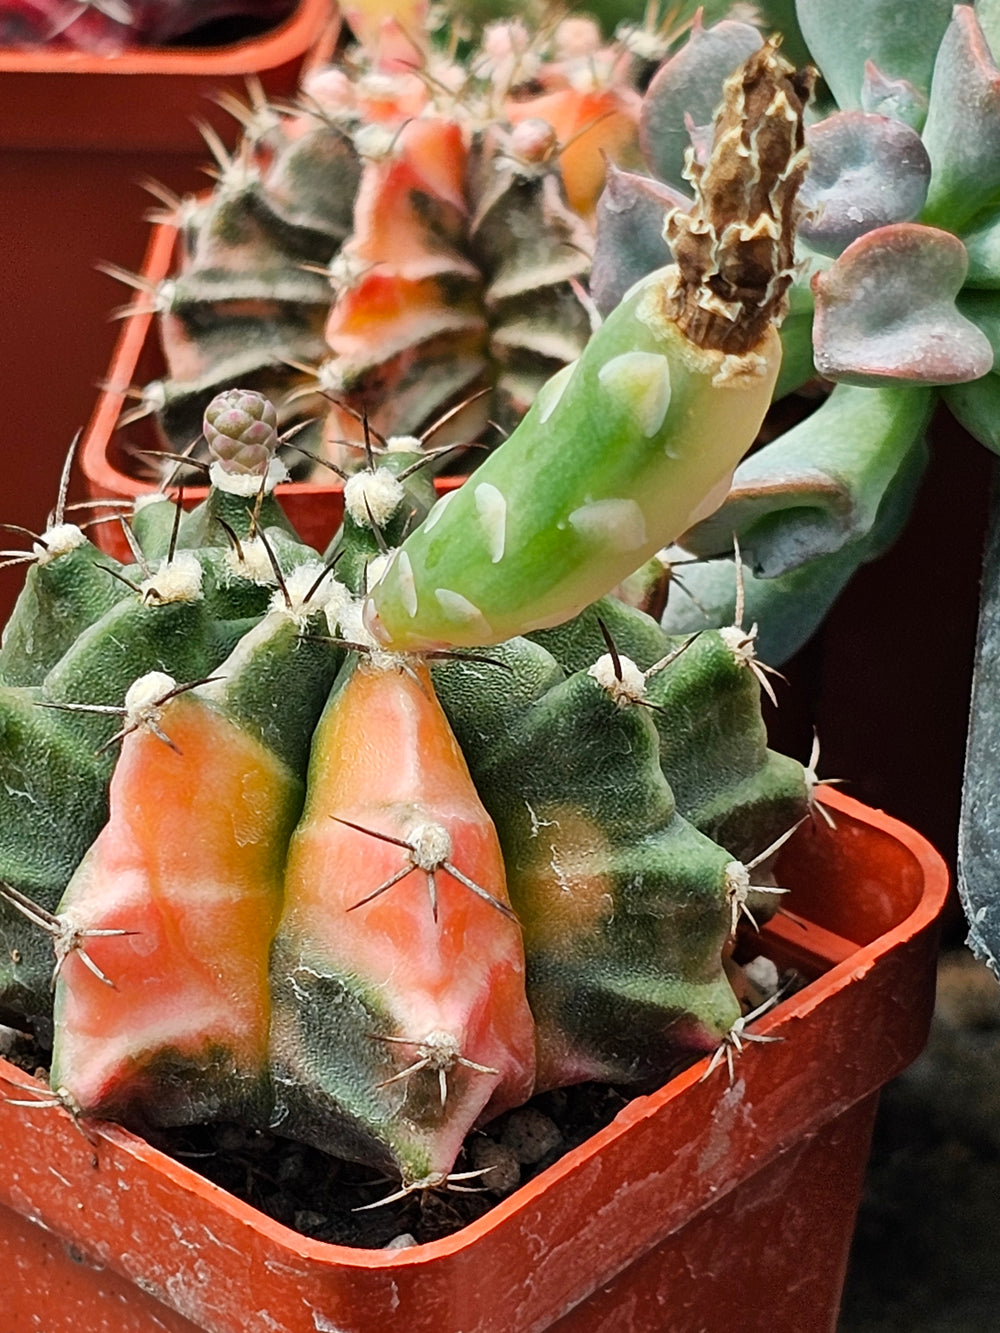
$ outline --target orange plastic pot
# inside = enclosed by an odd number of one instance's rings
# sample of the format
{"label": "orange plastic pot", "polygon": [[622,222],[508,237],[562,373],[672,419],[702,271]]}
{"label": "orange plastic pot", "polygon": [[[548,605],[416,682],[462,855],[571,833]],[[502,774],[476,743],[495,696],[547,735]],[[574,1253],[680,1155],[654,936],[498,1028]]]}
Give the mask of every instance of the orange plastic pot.
{"label": "orange plastic pot", "polygon": [[[134,463],[143,449],[161,449],[165,446],[150,416],[121,431],[116,428],[122,411],[133,403],[125,394],[130,386],[143,386],[161,377],[165,367],[153,321],[141,293],[132,304],[136,312],[124,321],[103,388],[83,439],[80,455],[80,465],[89,499],[133,500],[156,489],[153,484],[136,480]],[[293,482],[278,486],[277,492],[287,515],[302,539],[322,551],[339,527],[343,514],[343,485],[338,479],[327,484]],[[171,272],[177,236],[176,228],[161,223],[153,228],[143,270],[144,277],[155,285]],[[94,528],[93,540],[118,558],[127,558],[127,546],[115,525]],[[187,487],[183,498],[188,506],[200,502],[207,494],[205,487]],[[457,488],[465,478],[456,475],[437,479],[439,494]]]}
{"label": "orange plastic pot", "polygon": [[[878,1090],[917,1055],[926,1037],[933,1000],[937,918],[947,893],[947,870],[930,845],[906,826],[841,795],[829,794],[837,830],[805,826],[788,845],[780,866],[782,882],[793,887],[787,910],[766,927],[753,947],[812,979],[753,1029],[781,1041],[747,1044],[730,1086],[724,1066],[705,1079],[705,1061],[626,1107],[612,1124],[453,1237],[400,1251],[361,1251],[301,1238],[115,1126],[93,1126],[94,1147],[61,1109],[13,1107],[0,1097],[0,1245],[6,1261],[4,1332],[86,1333],[457,1333],[721,1333],[750,1328],[782,1333],[834,1329]],[[0,1063],[0,1092],[21,1098],[28,1076]]]}
{"label": "orange plastic pot", "polygon": [[270,95],[287,96],[295,90],[303,58],[323,39],[333,17],[333,0],[300,0],[287,20],[259,37],[216,48],[143,48],[110,58],[69,51],[0,49],[0,143],[6,149],[129,151],[201,153],[204,145],[194,120],[211,118],[213,100],[224,87],[242,96],[247,76],[256,76]]}

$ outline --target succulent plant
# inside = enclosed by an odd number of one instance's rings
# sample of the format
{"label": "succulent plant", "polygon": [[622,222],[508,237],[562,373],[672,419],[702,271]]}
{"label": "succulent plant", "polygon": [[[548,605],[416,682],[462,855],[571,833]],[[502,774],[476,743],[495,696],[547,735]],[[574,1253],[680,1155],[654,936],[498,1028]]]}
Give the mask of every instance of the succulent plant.
{"label": "succulent plant", "polygon": [[[419,441],[370,441],[365,466],[350,482],[345,526],[328,555],[309,550],[279,520],[274,409],[248,390],[228,393],[207,408],[211,493],[188,517],[166,492],[144,500],[130,522],[135,567],[100,571],[114,587],[110,607],[99,601],[98,558],[61,512],[40,539],[5,641],[0,707],[1,830],[0,1005],[45,1023],[49,977],[55,970],[52,1088],[76,1115],[112,1115],[139,1127],[235,1117],[393,1172],[403,1193],[447,1184],[468,1130],[540,1090],[598,1077],[642,1089],[697,1055],[721,1049],[743,1022],[735,929],[780,908],[771,866],[778,847],[812,808],[815,772],[768,750],[759,699],[768,679],[743,622],[681,639],[609,594],[623,571],[687,523],[754,438],[774,381],[803,153],[801,117],[809,86],[767,45],[729,80],[683,261],[644,280],[637,298],[595,333],[575,370],[560,372],[483,472],[388,552],[371,550],[428,508]],[[56,645],[31,641],[23,621],[40,613],[45,624],[72,623]],[[665,468],[676,499],[658,516],[641,505]],[[604,468],[579,428],[587,414],[616,454]],[[697,414],[713,425],[690,439],[682,428]],[[450,595],[437,596],[443,551]],[[759,185],[745,195],[732,168]],[[732,198],[748,200],[734,225]]]}

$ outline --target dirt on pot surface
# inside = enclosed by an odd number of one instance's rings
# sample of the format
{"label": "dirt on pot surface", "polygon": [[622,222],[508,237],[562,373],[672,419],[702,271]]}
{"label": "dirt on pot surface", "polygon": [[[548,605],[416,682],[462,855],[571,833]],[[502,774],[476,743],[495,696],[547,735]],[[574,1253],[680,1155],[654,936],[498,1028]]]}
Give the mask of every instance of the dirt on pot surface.
{"label": "dirt on pot surface", "polygon": [[913,1066],[884,1089],[841,1311],[839,1333],[991,1333],[1000,1330],[1000,983],[963,948],[944,952],[939,965],[937,1004],[927,1049]]}

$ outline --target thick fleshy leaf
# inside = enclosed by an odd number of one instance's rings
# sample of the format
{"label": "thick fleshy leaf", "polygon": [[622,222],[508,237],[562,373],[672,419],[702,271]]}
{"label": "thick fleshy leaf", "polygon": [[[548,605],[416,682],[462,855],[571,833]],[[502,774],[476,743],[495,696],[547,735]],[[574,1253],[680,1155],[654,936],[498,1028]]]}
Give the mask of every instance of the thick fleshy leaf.
{"label": "thick fleshy leaf", "polygon": [[597,237],[590,277],[590,293],[600,313],[607,316],[634,282],[670,262],[670,253],[663,235],[663,221],[668,210],[675,208],[689,209],[692,200],[672,187],[647,177],[621,170],[609,163],[606,185],[596,207]]}
{"label": "thick fleshy leaf", "polygon": [[939,49],[923,138],[932,163],[932,175],[923,220],[937,226],[959,231],[981,208],[992,201],[1000,187],[1000,73],[972,7],[958,4]]}
{"label": "thick fleshy leaf", "polygon": [[836,114],[806,129],[806,138],[811,163],[799,199],[808,211],[800,226],[800,234],[815,250],[835,256],[861,235],[885,224],[913,220],[924,205],[930,176],[930,160],[917,133],[902,122],[880,115],[851,111]]}
{"label": "thick fleshy leaf", "polygon": [[[762,660],[778,667],[802,646],[820,626],[838,595],[858,568],[891,547],[907,519],[925,467],[927,451],[921,435],[913,443],[887,489],[870,532],[865,537],[849,542],[834,553],[813,558],[792,571],[774,578],[759,578],[752,569],[744,568],[744,625],[758,624],[757,650]],[[732,556],[678,566],[679,581],[672,583],[662,625],[670,634],[679,634],[732,624],[735,611],[735,580]],[[682,547],[670,548],[680,562],[686,557]]]}
{"label": "thick fleshy leaf", "polygon": [[724,20],[709,29],[696,22],[687,43],[663,64],[653,79],[643,101],[640,123],[640,143],[647,161],[657,177],[683,190],[685,153],[691,143],[691,131],[710,124],[721,97],[724,80],[763,43],[760,33],[748,24],[730,20]]}
{"label": "thick fleshy leaf", "polygon": [[891,117],[919,131],[926,117],[928,97],[907,80],[890,78],[881,71],[875,62],[869,60],[865,63],[861,97],[861,107],[864,112]]}
{"label": "thick fleshy leaf", "polygon": [[943,390],[943,398],[948,408],[966,430],[994,453],[1000,454],[1000,373],[990,373],[971,383],[950,386]]}
{"label": "thick fleshy leaf", "polygon": [[993,350],[994,359],[992,370],[1000,373],[1000,293],[990,290],[977,290],[963,289],[957,299],[957,306],[962,315],[976,325],[988,340]]}
{"label": "thick fleshy leaf", "polygon": [[1000,55],[1000,0],[974,0],[973,8],[981,28],[995,59]]}
{"label": "thick fleshy leaf", "polygon": [[948,384],[977,379],[991,369],[993,357],[989,342],[977,327],[959,313],[954,300],[962,286],[969,262],[962,241],[947,232],[913,223],[899,223],[866,234],[850,245],[828,270],[812,279],[816,306],[813,334],[816,368],[823,376],[850,384],[872,386],[896,380],[913,384]]}
{"label": "thick fleshy leaf", "polygon": [[796,9],[800,27],[813,57],[842,109],[861,109],[866,60],[872,60],[888,79],[904,79],[925,93],[930,87],[936,52],[951,16],[952,0],[921,0],[909,3],[889,0],[796,0]]}
{"label": "thick fleshy leaf", "polygon": [[746,459],[736,470],[730,494],[722,507],[679,539],[685,548],[701,556],[712,556],[731,550],[733,534],[738,534],[743,554],[760,577],[775,578],[816,557],[829,554],[870,534],[886,491],[916,440],[922,435],[934,398],[932,390],[900,386],[869,390],[840,385],[812,415]]}
{"label": "thick fleshy leaf", "polygon": [[965,288],[992,289],[1000,288],[1000,217],[991,210],[985,210],[980,223],[961,234],[969,256],[969,269],[965,281]]}

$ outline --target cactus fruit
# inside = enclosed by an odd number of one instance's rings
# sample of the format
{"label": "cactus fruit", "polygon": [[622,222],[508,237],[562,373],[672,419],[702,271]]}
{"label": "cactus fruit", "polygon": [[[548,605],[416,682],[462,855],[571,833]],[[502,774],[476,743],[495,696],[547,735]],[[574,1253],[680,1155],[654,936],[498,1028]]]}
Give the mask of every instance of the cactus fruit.
{"label": "cactus fruit", "polygon": [[[250,390],[231,391],[208,407],[205,426],[213,456],[210,496],[187,517],[165,492],[143,503],[129,527],[137,565],[115,572],[125,592],[106,610],[96,607],[38,683],[0,687],[0,761],[10,768],[3,785],[19,819],[0,867],[4,914],[35,935],[33,1013],[45,1021],[40,954],[56,969],[52,1082],[84,1114],[112,1114],[138,1126],[234,1116],[397,1175],[402,1193],[448,1184],[469,1130],[538,1091],[596,1077],[640,1088],[720,1044],[742,1019],[732,956],[738,923],[781,905],[770,867],[776,844],[810,810],[813,776],[768,751],[759,706],[764,673],[743,625],[680,641],[607,590],[649,552],[648,542],[601,540],[633,529],[614,515],[672,476],[678,489],[661,497],[672,529],[701,507],[751,438],[776,373],[773,324],[781,315],[805,89],[768,46],[733,79],[718,130],[774,209],[770,226],[751,212],[717,237],[724,262],[713,280],[694,235],[689,258],[638,293],[658,311],[651,328],[629,303],[595,335],[576,370],[563,370],[488,466],[525,499],[526,517],[498,514],[499,483],[472,481],[442,510],[431,509],[424,440],[385,436],[362,419],[362,468],[349,480],[344,527],[322,557],[288,533],[274,488],[277,415]],[[417,614],[399,580],[403,557],[446,530],[491,623],[487,635],[421,616],[429,564],[412,559]],[[589,507],[605,517],[575,527],[590,539],[546,566],[529,553],[556,551],[565,516]],[[64,832],[82,786],[64,789],[72,763],[89,770],[93,810]],[[58,863],[37,874],[39,831],[57,825]],[[537,465],[540,429],[553,435],[564,474]],[[17,806],[15,766],[33,779],[31,806]],[[494,576],[509,554],[521,572],[509,593]],[[595,392],[618,405],[606,418],[590,410]],[[19,727],[12,750],[2,736],[7,713]],[[702,173],[708,199],[722,158]],[[588,437],[603,432],[608,461]]]}

